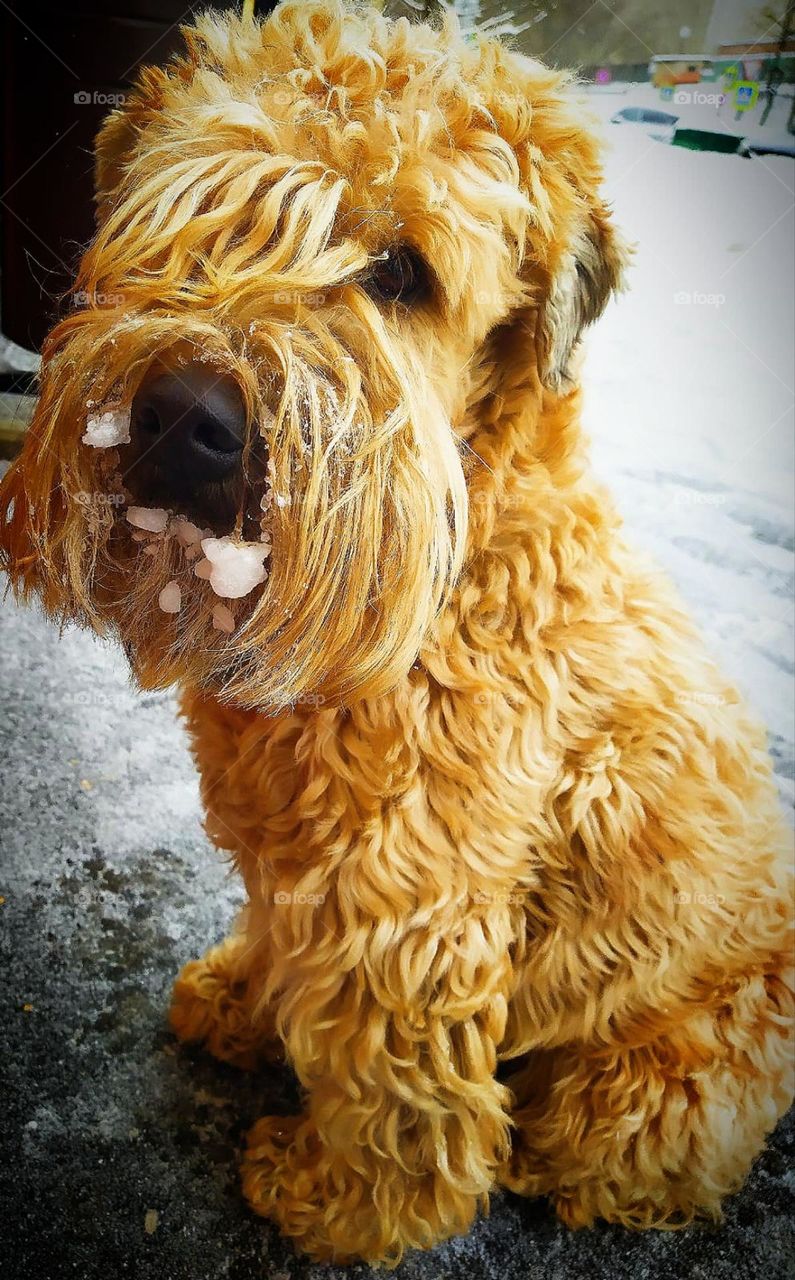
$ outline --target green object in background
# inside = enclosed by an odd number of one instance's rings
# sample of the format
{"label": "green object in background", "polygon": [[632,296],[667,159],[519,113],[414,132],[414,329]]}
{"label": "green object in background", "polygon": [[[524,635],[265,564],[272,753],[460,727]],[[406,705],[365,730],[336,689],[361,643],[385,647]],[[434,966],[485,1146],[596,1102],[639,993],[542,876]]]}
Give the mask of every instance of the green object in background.
{"label": "green object in background", "polygon": [[734,106],[737,111],[746,111],[752,108],[756,104],[759,94],[759,86],[757,82],[745,80],[738,80],[733,84],[734,94]]}
{"label": "green object in background", "polygon": [[739,66],[736,64],[732,64],[723,68],[722,74],[724,81],[724,85],[727,90],[732,89],[738,83],[738,79],[741,73]]}
{"label": "green object in background", "polygon": [[743,142],[742,138],[728,133],[688,128],[680,128],[675,131],[672,145],[694,150],[719,152],[725,154],[738,154]]}

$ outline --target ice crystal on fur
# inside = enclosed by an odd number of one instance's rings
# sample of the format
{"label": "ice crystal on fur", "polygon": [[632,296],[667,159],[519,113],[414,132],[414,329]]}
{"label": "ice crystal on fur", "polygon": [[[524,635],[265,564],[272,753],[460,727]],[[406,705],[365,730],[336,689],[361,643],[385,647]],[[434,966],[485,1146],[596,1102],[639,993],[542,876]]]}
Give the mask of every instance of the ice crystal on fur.
{"label": "ice crystal on fur", "polygon": [[86,430],[82,437],[83,443],[99,449],[107,449],[130,441],[130,406],[107,406],[101,411],[90,414],[87,419]]}
{"label": "ice crystal on fur", "polygon": [[204,538],[201,544],[205,557],[210,562],[209,582],[216,595],[230,599],[240,598],[250,593],[256,586],[265,581],[267,574],[263,563],[269,554],[269,545],[238,542],[229,536],[218,539]]}
{"label": "ice crystal on fur", "polygon": [[172,529],[180,545],[184,548],[190,548],[200,544],[203,536],[210,536],[207,532],[203,533],[194,523],[182,517],[178,517],[172,523]]}
{"label": "ice crystal on fur", "polygon": [[161,591],[158,598],[159,608],[166,613],[175,614],[179,612],[181,607],[181,588],[175,580],[171,580]]}
{"label": "ice crystal on fur", "polygon": [[235,619],[233,614],[228,607],[219,602],[214,607],[212,613],[213,626],[217,630],[227,634],[233,634],[235,627]]}
{"label": "ice crystal on fur", "polygon": [[126,516],[127,521],[137,529],[151,533],[161,533],[165,531],[169,520],[168,512],[161,508],[147,508],[136,506],[131,506],[127,509]]}

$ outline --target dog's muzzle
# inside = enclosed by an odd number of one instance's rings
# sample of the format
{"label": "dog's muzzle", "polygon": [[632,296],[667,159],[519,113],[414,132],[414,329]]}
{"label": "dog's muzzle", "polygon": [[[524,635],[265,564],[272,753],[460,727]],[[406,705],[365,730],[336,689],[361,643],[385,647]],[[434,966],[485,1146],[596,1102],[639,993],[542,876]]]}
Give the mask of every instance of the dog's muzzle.
{"label": "dog's muzzle", "polygon": [[224,491],[238,489],[246,434],[246,414],[240,390],[233,379],[204,364],[190,364],[174,370],[156,369],[146,374],[133,399],[131,415],[131,459],[126,479],[137,496],[151,506],[155,499],[164,505],[207,517],[217,515],[219,500]]}

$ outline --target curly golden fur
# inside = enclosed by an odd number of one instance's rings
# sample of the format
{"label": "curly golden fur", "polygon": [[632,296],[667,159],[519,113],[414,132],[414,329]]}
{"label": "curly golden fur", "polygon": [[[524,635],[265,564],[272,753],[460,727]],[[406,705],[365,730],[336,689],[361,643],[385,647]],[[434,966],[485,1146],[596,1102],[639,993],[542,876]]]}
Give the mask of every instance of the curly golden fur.
{"label": "curly golden fur", "polygon": [[[19,593],[38,592],[49,613],[119,635],[143,687],[180,683],[213,839],[235,857],[249,897],[233,935],[179,975],[170,1018],[177,1034],[244,1068],[284,1053],[306,1095],[301,1116],[260,1119],[249,1136],[242,1177],[247,1200],[315,1259],[387,1261],[466,1230],[495,1187],[549,1197],[569,1225],[675,1226],[709,1214],[738,1186],[791,1096],[791,895],[788,847],[761,730],[714,667],[667,582],[625,545],[611,501],[588,474],[572,351],[620,281],[625,256],[600,193],[599,151],[560,74],[519,58],[490,38],[464,42],[451,17],[437,31],[334,0],[287,0],[264,22],[206,14],[184,32],[187,52],[164,69],[146,69],[125,108],[110,115],[97,140],[97,231],[76,281],[88,303],[56,326],[45,346],[39,407],[22,454],[1,487],[2,558]],[[125,445],[103,451],[80,444],[88,404],[129,399],[154,360],[178,365],[188,351],[235,378],[247,409],[250,451],[236,534],[263,520],[273,539],[272,576],[247,599],[231,636],[211,628],[209,591],[165,538],[145,556],[116,505],[76,501],[76,495],[124,489]],[[430,289],[412,305],[379,303],[367,285],[374,262],[404,244],[428,265]],[[287,497],[261,516],[254,444],[266,442],[274,489]],[[180,614],[157,610],[158,592],[173,578],[184,586]]]}

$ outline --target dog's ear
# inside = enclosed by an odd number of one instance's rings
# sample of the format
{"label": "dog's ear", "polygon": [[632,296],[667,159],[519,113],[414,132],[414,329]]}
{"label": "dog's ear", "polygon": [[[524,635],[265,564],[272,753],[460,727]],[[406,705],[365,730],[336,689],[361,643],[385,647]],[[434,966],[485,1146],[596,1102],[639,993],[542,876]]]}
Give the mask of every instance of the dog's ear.
{"label": "dog's ear", "polygon": [[513,153],[517,184],[525,200],[526,223],[517,238],[519,278],[525,289],[525,301],[509,323],[519,323],[524,341],[533,345],[539,376],[545,385],[559,390],[571,380],[571,359],[583,330],[600,316],[612,293],[621,289],[629,252],[612,222],[611,211],[602,198],[602,144],[597,121],[590,117],[569,75],[513,53],[495,41],[485,40],[480,47],[484,94],[495,129]]}
{"label": "dog's ear", "polygon": [[590,204],[579,226],[573,231],[548,277],[543,297],[536,312],[535,335],[539,373],[544,384],[555,390],[563,388],[570,379],[570,366],[573,354],[584,329],[600,317],[612,294],[623,287],[624,270],[629,258],[629,249],[612,225],[607,206]]}

